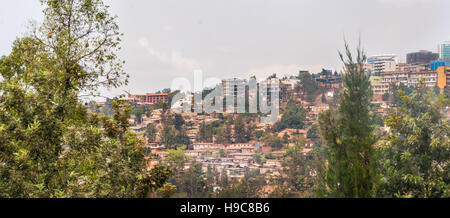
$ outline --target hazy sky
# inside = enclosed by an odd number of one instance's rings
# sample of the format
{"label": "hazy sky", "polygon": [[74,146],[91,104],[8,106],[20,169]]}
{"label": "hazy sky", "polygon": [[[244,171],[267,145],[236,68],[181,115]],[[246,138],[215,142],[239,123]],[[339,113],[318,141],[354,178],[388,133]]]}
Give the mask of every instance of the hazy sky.
{"label": "hazy sky", "polygon": [[[337,51],[342,48],[344,35],[352,45],[356,45],[359,35],[368,54],[397,54],[401,60],[405,60],[405,53],[420,50],[430,50],[436,52],[438,43],[450,39],[450,1],[446,0],[105,0],[111,7],[111,11],[119,16],[120,30],[125,34],[121,56],[127,62],[126,69],[131,76],[129,86],[121,89],[140,93],[151,92],[171,86],[172,80],[178,77],[185,77],[192,80],[194,69],[202,69],[206,77],[216,77],[220,78],[239,77],[247,78],[252,75],[265,77],[273,73],[280,75],[296,73],[300,68],[315,72],[323,68],[339,69],[341,67]],[[39,0],[3,0],[0,10],[0,55],[8,54],[12,41],[26,30],[25,25],[29,19],[41,20]]]}

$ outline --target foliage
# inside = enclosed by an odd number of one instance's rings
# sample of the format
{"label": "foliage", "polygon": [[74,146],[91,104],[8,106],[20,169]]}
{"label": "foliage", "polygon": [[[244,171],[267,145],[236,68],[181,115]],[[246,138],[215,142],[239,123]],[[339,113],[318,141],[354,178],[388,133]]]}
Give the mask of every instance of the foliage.
{"label": "foliage", "polygon": [[366,59],[365,52],[358,47],[356,60],[355,61],[346,43],[346,61],[340,52],[340,56],[345,65],[345,74],[343,75],[344,89],[340,99],[340,104],[337,111],[333,110],[328,111],[320,115],[320,128],[326,145],[328,162],[326,174],[325,178],[327,187],[321,187],[326,189],[327,196],[334,197],[373,197],[377,178],[377,174],[375,168],[375,162],[374,145],[377,139],[374,133],[373,121],[370,103],[372,96],[369,79],[370,76],[364,72],[364,66]]}
{"label": "foliage", "polygon": [[259,174],[259,171],[247,171],[244,177],[241,181],[236,184],[230,185],[219,192],[218,195],[219,198],[258,198],[263,197],[263,191],[265,184],[266,186],[266,181],[263,175]]}
{"label": "foliage", "polygon": [[302,72],[299,74],[300,80],[300,84],[299,84],[303,93],[303,98],[301,99],[305,99],[309,102],[313,102],[316,98],[319,93],[320,90],[318,85],[316,81],[313,77],[313,75],[308,72]]}
{"label": "foliage", "polygon": [[386,124],[392,129],[384,146],[380,149],[381,153],[380,167],[383,173],[383,182],[380,186],[379,195],[385,197],[406,197],[425,198],[446,197],[450,196],[450,176],[449,162],[450,158],[449,141],[448,137],[450,128],[449,129],[448,121],[444,119],[441,109],[448,106],[449,100],[441,96],[435,99],[433,93],[428,91],[422,80],[409,97],[402,91],[399,92],[400,102],[400,107],[394,112],[390,114]]}
{"label": "foliage", "polygon": [[282,113],[282,117],[280,121],[276,125],[276,127],[278,131],[283,130],[287,128],[296,129],[302,129],[304,126],[304,121],[306,117],[306,112],[304,108],[300,105],[297,105],[295,101],[291,100],[287,103],[287,104]]}
{"label": "foliage", "polygon": [[146,164],[143,139],[138,137],[129,128],[128,118],[131,110],[129,106],[119,101],[111,101],[111,118],[89,112],[80,99],[81,92],[96,92],[98,87],[117,87],[126,83],[128,77],[122,70],[122,62],[117,58],[116,53],[120,47],[120,36],[115,18],[109,15],[107,8],[100,0],[43,0],[44,10],[44,22],[27,37],[16,39],[11,54],[0,59],[0,74],[3,79],[0,83],[0,158],[0,197],[144,197],[164,184],[170,174],[166,168],[158,166],[149,171],[144,170]]}
{"label": "foliage", "polygon": [[315,156],[312,152],[308,153],[304,153],[304,147],[298,143],[297,145],[288,149],[283,161],[282,166],[281,172],[283,176],[279,177],[276,182],[280,190],[279,197],[312,197],[312,192],[313,188],[316,184],[317,177],[315,177],[316,171],[314,164],[314,160]]}
{"label": "foliage", "polygon": [[172,183],[166,183],[160,188],[158,190],[159,195],[163,198],[169,198],[173,196],[176,192],[177,190],[176,186],[171,184]]}

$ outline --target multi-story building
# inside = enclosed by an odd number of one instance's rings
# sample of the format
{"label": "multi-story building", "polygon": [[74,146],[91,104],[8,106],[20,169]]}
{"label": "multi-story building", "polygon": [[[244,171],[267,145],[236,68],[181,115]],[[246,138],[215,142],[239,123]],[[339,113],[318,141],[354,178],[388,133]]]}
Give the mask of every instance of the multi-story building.
{"label": "multi-story building", "polygon": [[168,94],[158,94],[146,93],[148,94],[140,95],[130,95],[129,98],[135,100],[135,101],[140,103],[155,104],[160,103],[158,102],[168,103]]}
{"label": "multi-story building", "polygon": [[387,83],[383,83],[380,76],[372,76],[370,79],[371,84],[373,92],[376,95],[382,95],[389,92],[389,84]]}
{"label": "multi-story building", "polygon": [[224,108],[226,112],[237,113],[238,101],[238,97],[244,97],[244,100],[247,90],[248,84],[247,80],[243,79],[240,79],[234,78],[232,79],[228,79],[222,80],[222,90],[224,99],[233,99],[234,103],[235,104],[231,104],[227,102],[227,106]]}
{"label": "multi-story building", "polygon": [[441,66],[450,67],[450,61],[444,61],[439,59],[439,60],[431,62],[430,65],[430,69],[432,70],[436,70]]}
{"label": "multi-story building", "polygon": [[372,56],[367,59],[367,64],[368,64],[372,65],[371,70],[372,70],[372,74],[378,75],[384,72],[395,71],[398,60],[397,56],[395,55],[375,55],[377,56]]}
{"label": "multi-story building", "polygon": [[432,87],[436,86],[437,80],[437,75],[436,71],[426,70],[413,71],[403,70],[395,70],[397,71],[386,72],[381,74],[381,83],[374,83],[378,85],[376,94],[381,94],[388,93],[391,87],[391,84],[395,84],[399,85],[400,83],[407,86],[416,86],[422,78],[427,86]]}
{"label": "multi-story building", "polygon": [[441,66],[437,68],[437,86],[442,90],[445,88],[450,86],[450,67],[445,66]]}
{"label": "multi-story building", "polygon": [[222,80],[223,95],[226,96],[234,96],[232,97],[239,95],[245,88],[247,84],[247,80],[243,79],[240,79],[234,78],[232,79],[228,79]]}
{"label": "multi-story building", "polygon": [[398,63],[396,67],[396,71],[404,71],[415,72],[426,71],[430,69],[430,63],[418,64],[412,64]]}
{"label": "multi-story building", "polygon": [[427,87],[435,87],[437,83],[437,75],[436,71],[422,71],[418,72],[410,72],[408,76],[408,81],[407,85],[413,87],[417,85],[421,79],[423,79]]}
{"label": "multi-story building", "polygon": [[439,58],[439,54],[428,51],[422,50],[418,52],[408,53],[407,56],[407,64],[428,64],[432,61],[434,61],[438,59]]}
{"label": "multi-story building", "polygon": [[439,58],[442,60],[446,61],[450,61],[450,41],[445,41],[447,42],[440,43],[438,48]]}

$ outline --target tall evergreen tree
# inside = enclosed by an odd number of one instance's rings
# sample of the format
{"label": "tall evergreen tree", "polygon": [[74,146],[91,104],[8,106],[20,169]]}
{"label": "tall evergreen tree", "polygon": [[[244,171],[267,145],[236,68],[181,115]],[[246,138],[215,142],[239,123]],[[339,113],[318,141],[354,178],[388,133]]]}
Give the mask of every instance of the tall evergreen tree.
{"label": "tall evergreen tree", "polygon": [[372,98],[372,92],[369,80],[370,75],[366,74],[363,68],[366,58],[364,51],[358,46],[356,60],[350,51],[347,43],[345,43],[346,54],[338,53],[345,66],[345,73],[343,76],[344,88],[337,111],[330,110],[320,116],[320,126],[326,145],[328,159],[326,171],[326,182],[327,196],[334,197],[349,197],[356,198],[373,196],[377,177],[375,169],[374,144],[377,140],[374,134],[373,117],[371,110],[370,102]]}

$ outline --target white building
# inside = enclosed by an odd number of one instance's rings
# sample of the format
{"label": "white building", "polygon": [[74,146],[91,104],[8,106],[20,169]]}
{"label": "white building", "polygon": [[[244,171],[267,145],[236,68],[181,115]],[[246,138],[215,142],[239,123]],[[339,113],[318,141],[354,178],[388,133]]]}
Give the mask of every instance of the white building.
{"label": "white building", "polygon": [[372,56],[367,59],[367,64],[372,65],[371,68],[372,74],[379,74],[384,72],[395,71],[397,66],[398,60],[397,56],[395,55],[374,55],[376,56]]}

